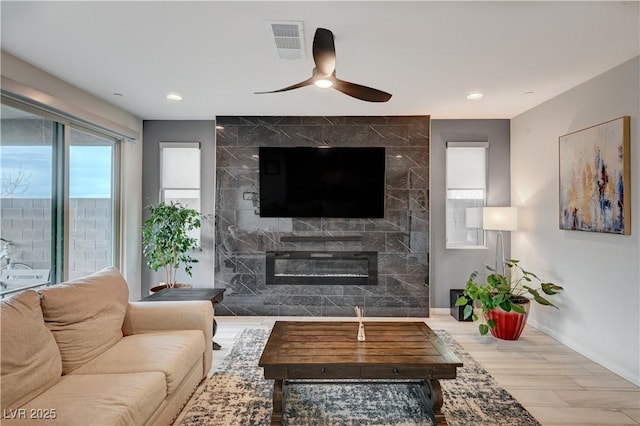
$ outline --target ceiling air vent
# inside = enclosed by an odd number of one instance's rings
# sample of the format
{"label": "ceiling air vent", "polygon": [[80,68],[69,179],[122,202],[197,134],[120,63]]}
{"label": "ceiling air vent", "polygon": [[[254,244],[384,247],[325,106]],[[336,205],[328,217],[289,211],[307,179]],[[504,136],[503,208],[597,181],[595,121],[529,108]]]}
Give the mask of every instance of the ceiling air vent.
{"label": "ceiling air vent", "polygon": [[304,43],[304,35],[302,22],[298,21],[268,21],[268,27],[270,32],[272,45],[274,46],[277,56],[282,59],[288,59],[293,60],[305,58]]}

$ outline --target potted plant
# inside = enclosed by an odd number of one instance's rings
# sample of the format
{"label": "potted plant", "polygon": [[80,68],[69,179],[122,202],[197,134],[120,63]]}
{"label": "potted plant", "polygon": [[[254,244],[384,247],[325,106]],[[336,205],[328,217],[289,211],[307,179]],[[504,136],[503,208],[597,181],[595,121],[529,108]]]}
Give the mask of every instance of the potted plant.
{"label": "potted plant", "polygon": [[165,271],[165,281],[162,285],[151,288],[152,292],[158,291],[164,288],[179,287],[192,287],[190,285],[176,283],[176,274],[183,264],[186,273],[192,277],[192,264],[197,263],[197,259],[189,255],[189,251],[198,246],[198,239],[192,236],[190,232],[201,227],[201,214],[196,210],[185,207],[178,202],[162,203],[154,207],[149,205],[151,215],[142,226],[143,251],[146,258],[146,265],[154,271],[162,267]]}
{"label": "potted plant", "polygon": [[[562,291],[563,287],[550,282],[544,282],[532,272],[523,269],[520,265],[518,260],[511,259],[504,261],[505,271],[504,275],[497,272],[486,264],[485,267],[489,272],[484,285],[477,282],[478,272],[474,271],[470,276],[464,293],[456,302],[456,306],[464,306],[464,319],[471,317],[474,321],[478,320],[478,315],[474,312],[473,304],[468,304],[469,299],[474,302],[479,302],[486,323],[479,323],[479,330],[481,335],[485,335],[490,331],[495,337],[506,340],[517,340],[525,326],[529,311],[530,301],[529,297],[542,305],[557,307],[543,296],[541,292],[548,296],[556,294]],[[534,288],[531,283],[535,282],[539,285]]]}

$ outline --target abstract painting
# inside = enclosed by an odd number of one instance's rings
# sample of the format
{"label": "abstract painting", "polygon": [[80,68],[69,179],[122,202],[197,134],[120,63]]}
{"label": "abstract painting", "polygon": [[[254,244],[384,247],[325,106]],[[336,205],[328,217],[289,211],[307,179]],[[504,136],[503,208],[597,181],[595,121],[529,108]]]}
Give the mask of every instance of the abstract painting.
{"label": "abstract painting", "polygon": [[608,233],[629,235],[631,233],[630,208],[630,116],[619,118],[559,137],[560,217],[560,229]]}

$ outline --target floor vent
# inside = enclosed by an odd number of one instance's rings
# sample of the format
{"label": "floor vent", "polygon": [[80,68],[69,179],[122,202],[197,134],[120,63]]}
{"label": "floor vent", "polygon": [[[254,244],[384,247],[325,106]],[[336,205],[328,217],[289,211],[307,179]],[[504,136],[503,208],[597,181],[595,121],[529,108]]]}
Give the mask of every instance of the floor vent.
{"label": "floor vent", "polygon": [[305,59],[304,40],[304,35],[303,26],[301,21],[269,21],[268,24],[272,44],[276,51],[277,56],[282,59],[296,60]]}

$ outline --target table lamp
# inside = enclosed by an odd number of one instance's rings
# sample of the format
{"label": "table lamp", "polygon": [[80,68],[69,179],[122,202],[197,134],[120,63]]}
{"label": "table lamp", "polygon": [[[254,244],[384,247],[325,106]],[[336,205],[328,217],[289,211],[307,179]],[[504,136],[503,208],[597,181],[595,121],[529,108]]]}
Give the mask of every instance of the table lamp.
{"label": "table lamp", "polygon": [[[483,207],[483,230],[493,230],[497,231],[496,253],[496,265],[495,269],[497,273],[504,275],[504,264],[505,258],[503,235],[503,231],[513,231],[517,230],[517,207]],[[498,267],[499,258],[501,260],[499,269]],[[501,256],[497,253],[501,250]]]}

